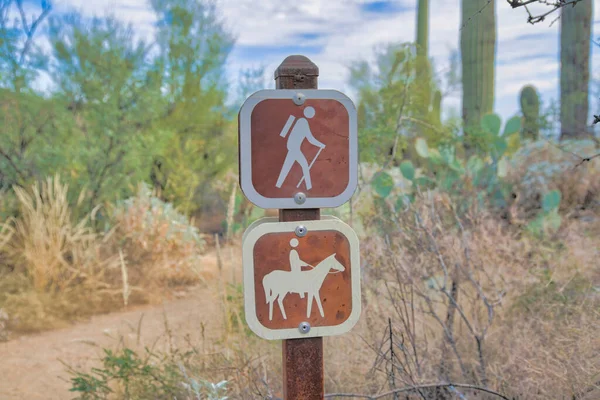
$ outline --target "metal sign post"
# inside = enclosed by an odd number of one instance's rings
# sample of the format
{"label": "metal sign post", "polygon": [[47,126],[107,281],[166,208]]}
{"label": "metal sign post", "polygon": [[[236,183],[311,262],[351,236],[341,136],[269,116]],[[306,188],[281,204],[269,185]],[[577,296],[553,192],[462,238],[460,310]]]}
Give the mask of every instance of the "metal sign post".
{"label": "metal sign post", "polygon": [[[324,399],[324,370],[323,337],[314,337],[312,338],[283,340],[282,350],[284,399],[289,400],[311,400]],[[289,56],[282,63],[275,72],[276,89],[318,89],[318,67],[305,56]],[[279,222],[285,222],[311,220],[320,220],[320,209],[279,209]]]}
{"label": "metal sign post", "polygon": [[318,68],[306,56],[288,56],[275,72],[276,90],[258,90],[243,103],[238,116],[240,185],[245,196],[258,207],[279,209],[279,218],[264,218],[249,225],[242,238],[242,258],[244,281],[244,300],[246,320],[253,333],[267,340],[282,340],[284,396],[285,400],[319,400],[324,398],[323,336],[338,335],[349,331],[357,322],[361,312],[360,289],[360,269],[358,237],[351,227],[335,217],[321,215],[320,208],[331,208],[340,206],[349,200],[356,189],[358,176],[357,109],[347,96],[337,91],[317,89]]}

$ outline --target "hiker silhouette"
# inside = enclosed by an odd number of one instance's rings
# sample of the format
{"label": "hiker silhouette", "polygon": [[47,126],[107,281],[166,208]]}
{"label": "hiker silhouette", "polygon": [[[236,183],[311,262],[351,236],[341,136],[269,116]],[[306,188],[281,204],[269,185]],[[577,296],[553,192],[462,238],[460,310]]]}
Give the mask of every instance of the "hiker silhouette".
{"label": "hiker silhouette", "polygon": [[[315,113],[314,108],[309,106],[305,108],[303,113],[306,118],[299,118],[291,130],[287,139],[287,148],[288,152],[284,162],[278,179],[276,184],[276,188],[280,188],[287,177],[294,163],[298,163],[302,169],[303,173],[303,178],[306,183],[307,190],[312,189],[312,183],[310,175],[310,169],[318,156],[321,150],[327,147],[314,137],[310,129],[307,118],[310,119],[314,117]],[[306,157],[302,152],[301,148],[302,144],[306,138],[311,144],[320,148],[319,152],[310,165],[309,164]],[[287,136],[288,125],[292,125],[294,117],[290,116],[280,136]]]}

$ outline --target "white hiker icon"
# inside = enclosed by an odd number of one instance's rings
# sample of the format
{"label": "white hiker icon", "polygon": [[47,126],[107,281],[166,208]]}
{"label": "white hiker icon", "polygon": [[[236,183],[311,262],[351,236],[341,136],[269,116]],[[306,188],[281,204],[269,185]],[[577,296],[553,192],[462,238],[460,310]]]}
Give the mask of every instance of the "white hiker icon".
{"label": "white hiker icon", "polygon": [[[309,106],[304,109],[304,116],[307,118],[301,118],[296,122],[287,139],[287,148],[288,152],[284,162],[278,179],[276,184],[276,188],[280,188],[287,177],[291,168],[296,161],[303,170],[303,176],[297,186],[298,188],[304,179],[308,191],[312,188],[312,183],[310,175],[310,170],[321,152],[326,146],[315,138],[312,134],[307,119],[314,117],[315,113],[314,108]],[[305,138],[315,146],[320,147],[315,157],[309,165],[305,155],[302,152],[300,148]],[[280,134],[281,137],[286,137],[295,119],[294,115],[289,117]]]}
{"label": "white hiker icon", "polygon": [[[264,276],[262,283],[264,289],[266,302],[269,304],[269,320],[273,319],[273,305],[276,299],[283,318],[288,319],[283,304],[284,297],[290,293],[300,293],[303,298],[303,293],[307,293],[307,318],[310,318],[312,307],[313,299],[316,300],[321,317],[324,317],[324,313],[319,292],[326,277],[332,269],[336,272],[341,272],[345,270],[344,266],[335,258],[336,252],[320,262],[310,270],[306,271],[302,271],[298,268],[307,263],[300,261],[292,271],[275,270]],[[295,252],[297,253],[293,248],[290,253]],[[290,254],[290,262],[292,259],[292,254]]]}

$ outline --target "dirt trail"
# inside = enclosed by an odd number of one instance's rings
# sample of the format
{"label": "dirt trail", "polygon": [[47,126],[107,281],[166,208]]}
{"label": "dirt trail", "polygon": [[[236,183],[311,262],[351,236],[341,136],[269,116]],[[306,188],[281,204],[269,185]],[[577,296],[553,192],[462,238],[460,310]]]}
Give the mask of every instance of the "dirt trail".
{"label": "dirt trail", "polygon": [[[196,287],[179,294],[183,297],[160,305],[135,307],[126,311],[97,316],[88,321],[67,328],[22,337],[0,344],[0,400],[59,400],[75,398],[75,394],[68,391],[70,387],[69,376],[61,360],[76,369],[84,368],[89,370],[90,366],[97,365],[103,347],[116,348],[119,338],[135,349],[141,349],[145,346],[151,347],[156,340],[156,349],[165,350],[168,345],[165,335],[165,315],[170,329],[179,340],[187,334],[194,343],[201,343],[203,330],[206,338],[216,338],[221,328],[221,322],[214,319],[220,314],[215,311],[216,300],[214,288]],[[208,254],[206,260],[205,270],[213,270],[215,278],[218,274],[215,255]],[[226,268],[223,274],[231,276],[231,268]],[[140,328],[139,339],[137,333],[139,324]],[[240,276],[241,268],[236,268]]]}

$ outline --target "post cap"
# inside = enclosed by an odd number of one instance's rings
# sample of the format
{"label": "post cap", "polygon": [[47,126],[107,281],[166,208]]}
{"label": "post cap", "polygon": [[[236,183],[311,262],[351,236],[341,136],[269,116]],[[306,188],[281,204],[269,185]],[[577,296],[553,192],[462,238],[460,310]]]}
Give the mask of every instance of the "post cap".
{"label": "post cap", "polygon": [[276,79],[280,77],[293,76],[297,75],[312,76],[319,76],[319,70],[316,64],[313,63],[310,59],[305,56],[301,55],[292,55],[287,57],[286,57],[279,67],[275,70],[274,77]]}

